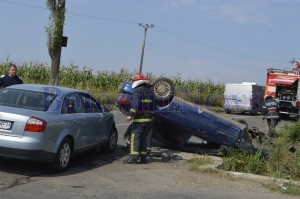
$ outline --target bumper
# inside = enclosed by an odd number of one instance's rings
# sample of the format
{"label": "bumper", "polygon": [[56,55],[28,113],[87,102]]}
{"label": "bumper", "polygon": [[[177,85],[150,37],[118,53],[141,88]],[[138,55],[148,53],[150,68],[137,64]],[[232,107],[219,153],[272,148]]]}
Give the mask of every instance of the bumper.
{"label": "bumper", "polygon": [[245,112],[256,110],[257,108],[255,106],[242,104],[230,104],[226,103],[223,105],[224,109],[225,109],[233,111],[241,112],[242,111],[247,111]]}
{"label": "bumper", "polygon": [[42,162],[53,162],[56,154],[40,150],[33,150],[19,149],[3,147],[0,147],[0,156],[2,157],[6,157],[18,159],[35,161]]}
{"label": "bumper", "polygon": [[54,160],[56,154],[45,150],[45,146],[44,139],[42,134],[30,134],[33,136],[29,137],[30,136],[19,137],[3,135],[0,135],[0,157],[7,157],[11,158],[27,160],[45,162],[50,162]]}

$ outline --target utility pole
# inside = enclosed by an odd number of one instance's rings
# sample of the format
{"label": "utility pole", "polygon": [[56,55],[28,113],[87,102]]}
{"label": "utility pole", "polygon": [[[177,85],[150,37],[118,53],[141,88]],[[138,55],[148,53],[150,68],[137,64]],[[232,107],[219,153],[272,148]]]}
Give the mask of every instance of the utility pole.
{"label": "utility pole", "polygon": [[140,65],[139,73],[143,72],[142,71],[143,62],[144,52],[146,39],[146,35],[148,28],[152,28],[155,26],[151,24],[144,24],[140,23],[139,26],[144,28],[144,39],[142,47],[142,51]]}

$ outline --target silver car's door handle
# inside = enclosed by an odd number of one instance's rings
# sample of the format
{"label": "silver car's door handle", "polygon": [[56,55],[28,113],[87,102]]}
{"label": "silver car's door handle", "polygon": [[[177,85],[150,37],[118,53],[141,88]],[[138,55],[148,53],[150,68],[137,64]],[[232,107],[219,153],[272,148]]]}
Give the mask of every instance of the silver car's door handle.
{"label": "silver car's door handle", "polygon": [[73,120],[73,124],[78,124],[79,123],[78,120]]}
{"label": "silver car's door handle", "polygon": [[96,123],[101,122],[101,118],[99,117],[95,117],[95,121]]}

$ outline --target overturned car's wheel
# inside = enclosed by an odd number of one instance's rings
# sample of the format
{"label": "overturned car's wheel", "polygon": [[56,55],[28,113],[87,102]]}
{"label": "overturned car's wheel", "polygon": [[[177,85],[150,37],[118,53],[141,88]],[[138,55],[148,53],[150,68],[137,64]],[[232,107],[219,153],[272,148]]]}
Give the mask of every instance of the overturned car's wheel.
{"label": "overturned car's wheel", "polygon": [[160,106],[164,106],[167,105],[173,100],[175,91],[173,82],[169,79],[164,77],[162,77],[154,79],[150,82],[152,91],[153,91],[155,100],[157,101]]}
{"label": "overturned car's wheel", "polygon": [[60,172],[65,171],[69,167],[71,159],[72,153],[72,147],[70,139],[66,138],[64,138],[61,143],[58,149],[55,160],[54,160],[52,169],[56,172]]}

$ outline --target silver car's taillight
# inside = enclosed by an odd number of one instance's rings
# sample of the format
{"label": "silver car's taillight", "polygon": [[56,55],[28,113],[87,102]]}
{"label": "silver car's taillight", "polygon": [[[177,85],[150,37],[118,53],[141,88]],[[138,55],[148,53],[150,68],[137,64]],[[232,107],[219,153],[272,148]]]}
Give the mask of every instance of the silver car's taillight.
{"label": "silver car's taillight", "polygon": [[47,124],[47,122],[42,119],[35,117],[30,117],[27,122],[25,126],[24,131],[33,132],[44,132]]}

